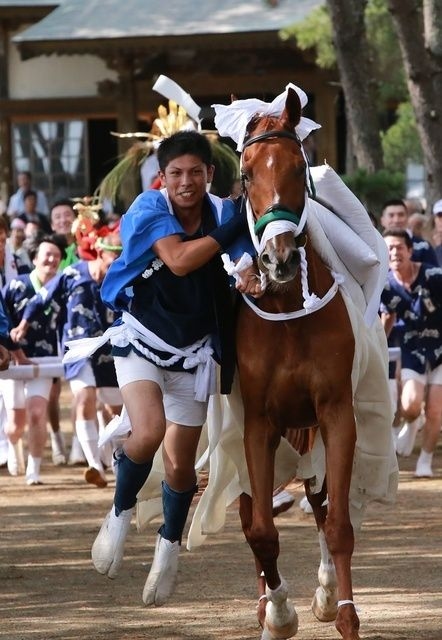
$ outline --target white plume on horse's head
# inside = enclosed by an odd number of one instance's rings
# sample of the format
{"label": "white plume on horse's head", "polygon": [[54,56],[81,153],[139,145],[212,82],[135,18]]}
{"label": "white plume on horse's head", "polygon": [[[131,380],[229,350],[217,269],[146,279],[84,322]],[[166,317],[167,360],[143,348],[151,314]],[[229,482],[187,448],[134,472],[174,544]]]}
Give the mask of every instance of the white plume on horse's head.
{"label": "white plume on horse's head", "polygon": [[[288,90],[290,88],[294,89],[300,99],[302,109],[307,105],[308,101],[307,95],[303,90],[290,82],[286,87],[284,92],[279,95],[270,103],[255,98],[233,101],[230,105],[212,104],[215,111],[215,125],[219,133],[223,137],[231,137],[237,144],[237,150],[242,151],[243,143],[246,132],[247,126],[254,115],[271,116],[279,117],[282,113],[284,109]],[[304,139],[314,130],[318,129],[322,126],[308,118],[302,117],[296,128],[296,131],[301,141]]]}

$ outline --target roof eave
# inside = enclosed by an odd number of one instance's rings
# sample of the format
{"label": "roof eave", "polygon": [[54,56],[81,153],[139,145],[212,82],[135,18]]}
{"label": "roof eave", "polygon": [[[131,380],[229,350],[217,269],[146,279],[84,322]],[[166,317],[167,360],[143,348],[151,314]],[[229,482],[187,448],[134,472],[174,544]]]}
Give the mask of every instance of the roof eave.
{"label": "roof eave", "polygon": [[145,36],[138,36],[119,38],[109,37],[105,38],[87,39],[23,41],[16,42],[21,58],[25,60],[40,56],[58,54],[56,55],[91,54],[105,57],[117,53],[133,55],[147,51],[159,51],[169,47],[217,49],[230,49],[233,45],[238,49],[246,50],[260,45],[267,46],[288,46],[279,39],[279,31],[275,31],[198,34],[185,35]]}

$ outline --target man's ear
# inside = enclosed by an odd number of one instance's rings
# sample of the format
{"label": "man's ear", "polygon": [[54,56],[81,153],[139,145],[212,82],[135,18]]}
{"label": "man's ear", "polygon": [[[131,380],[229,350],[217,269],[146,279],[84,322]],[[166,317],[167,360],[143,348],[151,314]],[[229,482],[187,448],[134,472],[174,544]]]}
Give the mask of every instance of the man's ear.
{"label": "man's ear", "polygon": [[161,187],[164,187],[165,185],[165,177],[164,173],[160,170],[158,172],[158,178],[160,179],[161,183]]}
{"label": "man's ear", "polygon": [[207,182],[210,183],[213,181],[213,177],[215,172],[215,165],[210,165],[208,166],[207,177]]}

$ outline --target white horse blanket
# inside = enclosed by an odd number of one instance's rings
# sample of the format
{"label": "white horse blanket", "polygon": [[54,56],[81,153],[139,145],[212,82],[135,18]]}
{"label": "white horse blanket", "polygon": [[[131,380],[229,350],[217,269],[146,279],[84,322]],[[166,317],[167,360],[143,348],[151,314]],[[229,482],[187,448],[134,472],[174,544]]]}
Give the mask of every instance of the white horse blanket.
{"label": "white horse blanket", "polygon": [[[355,337],[355,349],[352,378],[357,437],[350,494],[350,509],[353,526],[360,527],[366,505],[372,501],[394,502],[398,481],[398,469],[392,436],[393,412],[388,383],[388,349],[385,335],[378,316],[378,306],[388,267],[388,257],[385,242],[372,224],[364,207],[328,165],[311,168],[317,195],[324,202],[329,203],[335,214],[314,200],[309,200],[307,224],[315,249],[333,272],[341,275],[340,291],[345,301]],[[196,465],[196,469],[209,468],[208,483],[195,510],[187,540],[189,550],[201,545],[207,536],[222,531],[228,506],[243,492],[251,493],[243,445],[243,409],[237,381],[235,381],[231,396],[211,396],[203,441],[208,447]],[[277,452],[275,468],[275,488],[296,477],[309,480],[312,492],[320,492],[325,475],[325,450],[319,431],[312,451],[300,457],[283,437]],[[162,513],[161,484],[163,468],[159,451],[149,478],[138,495],[137,512],[137,526],[140,531],[155,517]]]}

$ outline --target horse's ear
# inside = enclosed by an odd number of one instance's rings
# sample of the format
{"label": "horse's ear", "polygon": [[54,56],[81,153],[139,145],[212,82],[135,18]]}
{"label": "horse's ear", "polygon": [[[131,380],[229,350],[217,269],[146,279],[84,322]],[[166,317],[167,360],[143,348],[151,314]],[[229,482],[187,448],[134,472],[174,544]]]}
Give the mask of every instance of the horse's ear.
{"label": "horse's ear", "polygon": [[231,103],[235,102],[238,99],[236,95],[235,94],[231,94],[230,99],[231,97]]}
{"label": "horse's ear", "polygon": [[290,87],[288,89],[285,107],[281,115],[281,121],[283,125],[292,130],[297,126],[300,120],[301,116],[302,109],[300,100],[298,95],[296,91]]}

